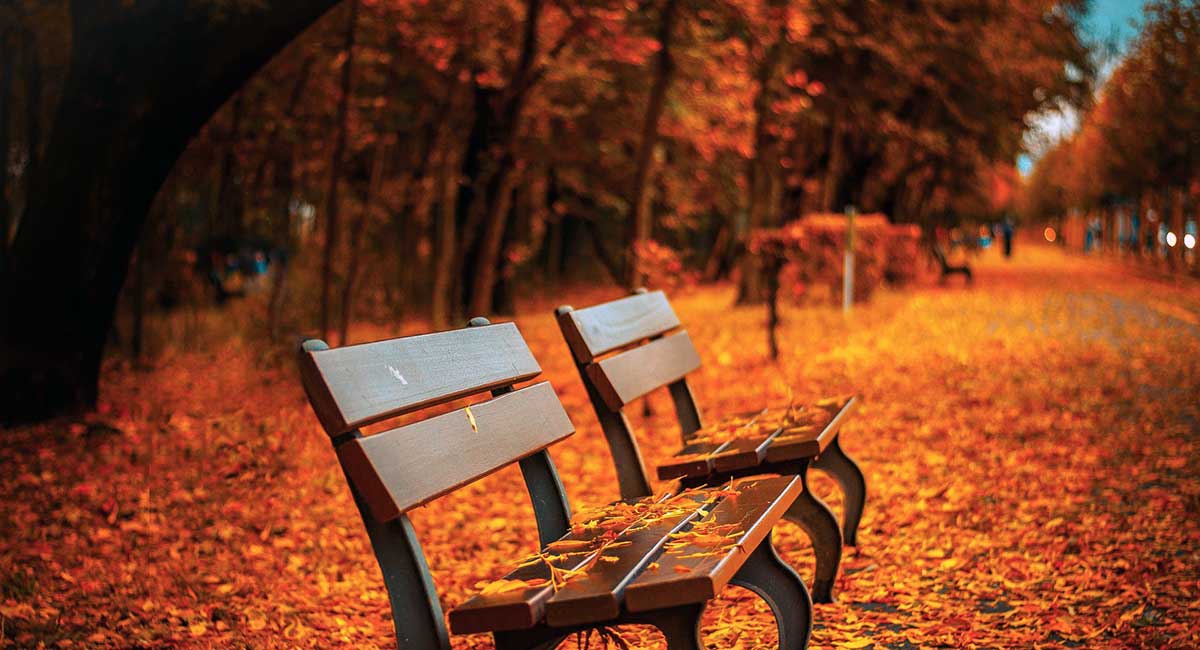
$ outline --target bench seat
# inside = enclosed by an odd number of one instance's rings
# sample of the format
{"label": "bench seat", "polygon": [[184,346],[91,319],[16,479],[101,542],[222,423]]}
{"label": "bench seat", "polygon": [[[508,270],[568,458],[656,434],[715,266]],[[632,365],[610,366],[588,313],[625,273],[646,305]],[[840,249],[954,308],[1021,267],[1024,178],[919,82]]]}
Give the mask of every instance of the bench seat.
{"label": "bench seat", "polygon": [[665,480],[683,478],[692,479],[752,469],[765,463],[773,463],[817,457],[827,448],[848,416],[858,404],[858,398],[852,397],[831,398],[810,404],[736,415],[701,428],[690,436],[686,445],[668,460],[657,467],[658,479]]}
{"label": "bench seat", "polygon": [[686,490],[672,496],[619,502],[572,517],[572,532],[519,563],[516,569],[500,580],[482,586],[482,592],[449,613],[451,632],[461,634],[528,629],[540,624],[563,628],[615,620],[623,610],[638,612],[691,603],[702,603],[714,597],[730,580],[802,491],[802,482],[796,475],[731,481],[728,485]]}

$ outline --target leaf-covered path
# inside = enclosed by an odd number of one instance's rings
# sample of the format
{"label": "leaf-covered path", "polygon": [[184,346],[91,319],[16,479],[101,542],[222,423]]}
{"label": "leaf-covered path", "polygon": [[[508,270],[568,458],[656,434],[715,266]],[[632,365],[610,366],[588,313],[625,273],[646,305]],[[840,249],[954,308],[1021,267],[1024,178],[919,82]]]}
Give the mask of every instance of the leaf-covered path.
{"label": "leaf-covered path", "polygon": [[[974,288],[934,287],[877,297],[847,320],[829,308],[786,309],[781,364],[766,363],[762,309],[732,308],[729,288],[700,288],[675,300],[706,362],[694,385],[703,410],[715,414],[826,394],[860,392],[866,402],[843,432],[846,448],[861,461],[871,490],[858,549],[848,549],[836,604],[817,606],[813,648],[1200,647],[1200,642],[1200,292],[1195,286],[1173,287],[1096,261],[1065,257],[1048,250],[1024,250],[1015,263],[982,262]],[[290,360],[235,341],[212,352],[169,352],[148,372],[113,366],[106,375],[103,411],[85,421],[6,432],[0,462],[0,647],[386,647],[392,642],[390,619],[377,568],[329,447],[302,398]],[[463,601],[476,582],[501,576],[508,561],[532,550],[537,537],[518,471],[512,468],[416,512],[414,518],[446,607]],[[617,486],[604,443],[546,303],[526,305],[518,322],[571,414],[579,433],[552,451],[576,508],[614,499]],[[761,602],[741,590],[710,607],[705,637],[712,648],[771,646],[774,624]],[[648,462],[665,457],[678,439],[666,396],[654,395],[651,417],[636,416]],[[812,574],[805,535],[785,522],[776,543],[803,574]],[[652,630],[620,630],[629,643],[656,643]],[[455,638],[456,647],[489,647],[487,636]],[[568,296],[578,306],[612,296],[612,292]],[[833,483],[817,482],[816,490],[840,506]],[[357,331],[360,340],[395,332]]]}

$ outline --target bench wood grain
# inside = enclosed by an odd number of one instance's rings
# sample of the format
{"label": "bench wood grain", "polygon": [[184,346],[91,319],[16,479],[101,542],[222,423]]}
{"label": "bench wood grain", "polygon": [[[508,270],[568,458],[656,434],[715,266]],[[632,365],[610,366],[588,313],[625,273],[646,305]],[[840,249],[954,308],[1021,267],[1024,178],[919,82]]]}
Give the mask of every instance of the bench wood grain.
{"label": "bench wood grain", "polygon": [[559,318],[566,319],[561,323],[565,336],[574,356],[579,363],[586,363],[604,354],[639,341],[657,336],[680,326],[680,322],[663,291],[636,294],[609,302],[578,310],[573,310]]}
{"label": "bench wood grain", "polygon": [[826,416],[823,421],[810,425],[812,430],[791,432],[784,430],[771,441],[766,453],[766,462],[778,462],[819,456],[829,445],[849,416],[857,408],[859,401],[857,397],[851,397],[837,410],[827,410],[820,407],[807,407],[823,412]]}
{"label": "bench wood grain", "polygon": [[328,432],[333,435],[475,393],[533,378],[541,371],[514,323],[504,323],[309,352],[301,356],[301,371],[305,387],[315,412]]}
{"label": "bench wood grain", "polygon": [[413,508],[480,478],[569,436],[575,431],[549,382],[540,382],[483,403],[377,434],[349,441],[338,448],[338,455],[351,480],[377,520],[386,522]]}
{"label": "bench wood grain", "polygon": [[[628,579],[650,560],[643,543],[654,537],[654,533],[645,534],[646,528],[640,521],[616,531],[603,528],[587,528],[567,534],[559,541],[588,548],[589,544],[598,546],[604,542],[603,537],[615,535],[615,542],[640,541],[644,546],[622,545],[611,549],[589,550],[579,553],[560,553],[552,549],[542,550],[553,559],[548,563],[556,569],[569,572],[591,564],[587,577],[571,579],[585,582],[584,588],[571,591],[572,583],[568,583],[560,593],[574,594],[560,602],[553,620],[570,622],[579,617],[576,607],[589,590],[599,592],[604,585]],[[522,629],[527,629],[546,619],[546,605],[556,594],[549,567],[545,561],[518,568],[505,576],[503,580],[528,581],[546,580],[545,585],[493,594],[475,596],[450,612],[450,625],[455,634],[461,634]],[[697,490],[680,497],[689,500],[694,507],[686,515],[693,516],[709,496],[707,491]],[[610,563],[597,561],[594,556],[597,552],[622,559],[624,569],[615,569]],[[592,572],[603,576],[602,580],[595,579]],[[670,529],[680,525],[678,520]]]}
{"label": "bench wood grain", "polygon": [[660,387],[682,378],[700,366],[699,356],[686,330],[650,342],[642,346],[628,350],[588,365],[586,371],[600,395],[610,409],[617,411],[634,400]]}
{"label": "bench wood grain", "polygon": [[624,604],[629,611],[635,612],[691,603],[703,602],[714,597],[730,580],[755,548],[762,543],[772,528],[803,490],[802,480],[798,475],[744,480],[736,484],[740,494],[720,501],[703,521],[715,527],[730,526],[743,532],[726,550],[714,552],[706,547],[688,545],[667,552],[658,557],[658,569],[641,573],[624,591]]}

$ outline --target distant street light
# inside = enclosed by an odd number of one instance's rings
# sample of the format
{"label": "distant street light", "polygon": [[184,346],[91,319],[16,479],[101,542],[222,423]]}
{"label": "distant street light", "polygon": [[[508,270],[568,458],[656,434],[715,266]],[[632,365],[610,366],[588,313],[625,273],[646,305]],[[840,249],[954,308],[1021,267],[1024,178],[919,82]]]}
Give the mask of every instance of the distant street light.
{"label": "distant street light", "polygon": [[1166,242],[1168,246],[1172,247],[1176,246],[1177,242],[1177,235],[1173,232],[1168,232],[1166,235]]}
{"label": "distant street light", "polygon": [[1183,241],[1186,248],[1189,249],[1193,249],[1196,244],[1196,238],[1193,234],[1187,233],[1189,234],[1185,234]]}

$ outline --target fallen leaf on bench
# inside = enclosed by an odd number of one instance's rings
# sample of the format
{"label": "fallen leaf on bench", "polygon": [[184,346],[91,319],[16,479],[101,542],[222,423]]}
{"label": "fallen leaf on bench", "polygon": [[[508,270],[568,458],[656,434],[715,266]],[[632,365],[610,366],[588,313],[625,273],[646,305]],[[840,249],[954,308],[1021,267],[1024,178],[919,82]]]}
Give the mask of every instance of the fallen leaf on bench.
{"label": "fallen leaf on bench", "polygon": [[574,551],[591,548],[594,543],[590,540],[558,540],[547,545],[547,548],[556,551]]}
{"label": "fallen leaf on bench", "polygon": [[499,579],[494,581],[483,581],[475,585],[481,595],[492,595],[505,593],[513,591],[542,587],[547,585],[548,581],[544,579],[522,580]]}
{"label": "fallen leaf on bench", "polygon": [[469,405],[463,410],[473,431],[477,433],[478,431],[478,426],[474,415]]}

